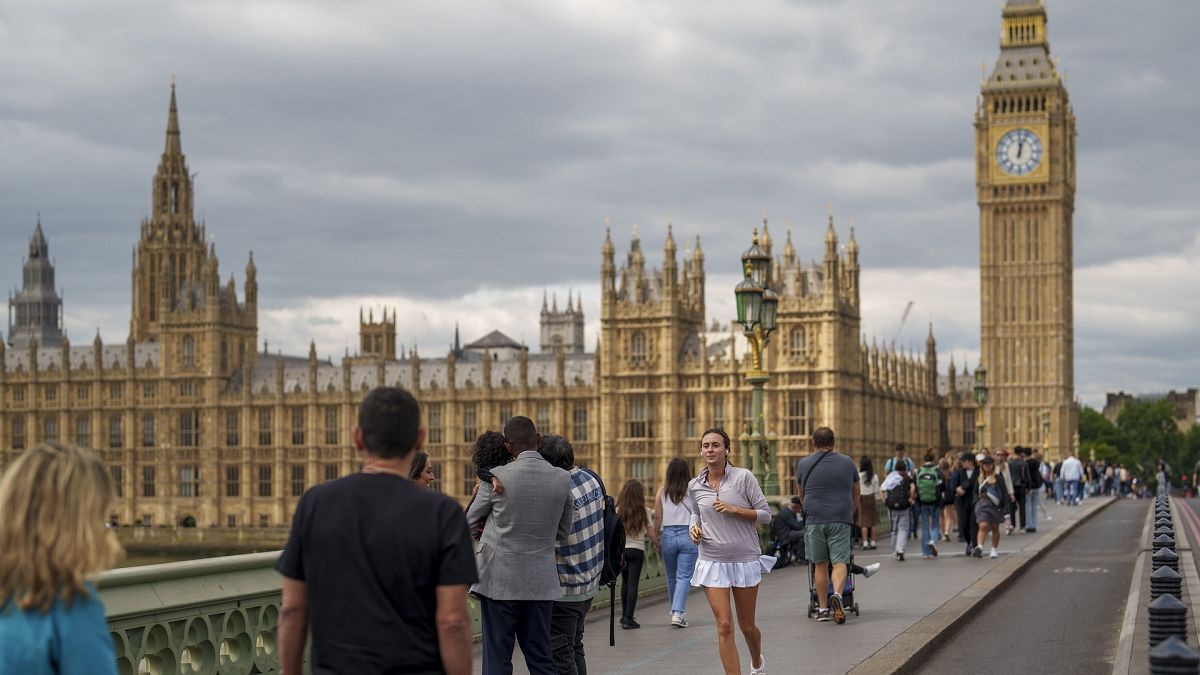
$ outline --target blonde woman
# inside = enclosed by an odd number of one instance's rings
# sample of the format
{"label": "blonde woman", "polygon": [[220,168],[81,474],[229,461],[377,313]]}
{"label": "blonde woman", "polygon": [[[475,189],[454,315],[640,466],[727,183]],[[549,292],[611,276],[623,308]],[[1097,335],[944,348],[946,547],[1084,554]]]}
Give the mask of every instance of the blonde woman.
{"label": "blonde woman", "polygon": [[111,566],[121,554],[120,546],[103,521],[116,492],[108,469],[88,451],[53,442],[39,445],[20,454],[0,479],[0,565],[0,671],[29,675],[116,675],[114,646],[106,625],[104,608],[88,577]]}

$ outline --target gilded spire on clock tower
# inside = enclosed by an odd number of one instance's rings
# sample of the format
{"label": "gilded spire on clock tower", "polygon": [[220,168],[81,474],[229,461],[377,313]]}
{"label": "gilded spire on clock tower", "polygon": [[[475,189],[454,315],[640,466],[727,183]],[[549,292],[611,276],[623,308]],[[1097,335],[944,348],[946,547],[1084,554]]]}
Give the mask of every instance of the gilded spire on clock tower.
{"label": "gilded spire on clock tower", "polygon": [[986,410],[985,446],[1049,446],[1050,457],[1064,456],[1076,427],[1077,413],[1074,401],[1073,305],[1073,219],[1075,184],[1075,117],[1049,45],[1046,8],[1040,0],[1007,0],[1002,11],[1000,54],[982,84],[982,94],[975,118],[978,205],[980,209],[981,363],[987,368],[990,394]]}

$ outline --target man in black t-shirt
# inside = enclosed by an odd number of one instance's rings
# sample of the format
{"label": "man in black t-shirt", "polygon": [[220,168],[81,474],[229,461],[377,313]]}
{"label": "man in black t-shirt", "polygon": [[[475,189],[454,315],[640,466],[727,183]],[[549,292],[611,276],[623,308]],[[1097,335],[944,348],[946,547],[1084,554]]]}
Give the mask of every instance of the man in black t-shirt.
{"label": "man in black t-shirt", "polygon": [[293,518],[289,541],[276,567],[283,577],[278,633],[282,675],[299,675],[310,618],[313,642],[310,663],[312,675],[395,673],[466,675],[471,672],[471,626],[466,597],[468,586],[478,580],[470,535],[460,507],[452,498],[422,489],[407,478],[414,453],[425,442],[416,399],[403,389],[384,387],[370,391],[361,404],[354,438],[362,463],[362,472],[315,486],[302,495]]}

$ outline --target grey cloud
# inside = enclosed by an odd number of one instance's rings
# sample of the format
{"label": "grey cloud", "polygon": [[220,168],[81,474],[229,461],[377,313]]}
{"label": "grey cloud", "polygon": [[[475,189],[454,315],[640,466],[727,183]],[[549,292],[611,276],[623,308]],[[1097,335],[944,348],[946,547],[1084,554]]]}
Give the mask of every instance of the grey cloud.
{"label": "grey cloud", "polygon": [[[0,13],[0,284],[16,283],[25,239],[41,209],[70,307],[109,306],[127,312],[129,259],[161,149],[169,74],[178,74],[184,147],[198,179],[198,203],[216,240],[224,274],[241,277],[248,249],[255,249],[266,305],[287,308],[309,298],[401,294],[421,298],[457,297],[483,286],[518,287],[596,279],[604,217],[610,217],[620,249],[636,221],[647,249],[658,250],[669,217],[681,242],[701,233],[712,274],[730,272],[765,207],[779,242],[788,219],[803,257],[819,256],[827,203],[833,203],[842,236],[853,213],[865,267],[905,269],[974,266],[978,254],[971,126],[981,61],[995,61],[1000,15],[996,3],[809,1],[561,3],[544,0],[478,3],[446,2],[302,2],[280,9],[254,3],[21,3]],[[1048,1],[1053,49],[1063,62],[1080,125],[1075,261],[1081,266],[1174,252],[1188,243],[1200,224],[1191,180],[1198,172],[1200,94],[1193,85],[1200,6],[1185,0],[1165,0],[1134,11],[1118,0]],[[1088,365],[1097,354],[1081,334],[1079,376],[1109,377]],[[972,349],[976,335],[946,336]]]}

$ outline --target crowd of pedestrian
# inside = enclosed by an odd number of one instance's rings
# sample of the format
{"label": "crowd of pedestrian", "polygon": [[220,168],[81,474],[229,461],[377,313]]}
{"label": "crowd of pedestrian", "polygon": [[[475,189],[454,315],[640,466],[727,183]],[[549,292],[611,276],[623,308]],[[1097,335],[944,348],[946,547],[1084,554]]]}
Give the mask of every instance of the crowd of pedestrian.
{"label": "crowd of pedestrian", "polygon": [[[1072,452],[1060,463],[1045,463],[1036,447],[939,455],[930,447],[916,464],[900,444],[878,474],[870,456],[855,461],[837,448],[834,431],[824,426],[812,433],[813,452],[797,464],[794,497],[783,498],[774,517],[754,473],[731,462],[732,442],[723,429],[709,429],[699,437],[695,463],[674,457],[650,503],[644,483],[630,479],[612,496],[598,474],[578,465],[569,439],[540,432],[528,417],[518,416],[478,437],[472,454],[477,481],[465,513],[457,501],[430,488],[438,480],[432,458],[422,450],[425,440],[418,400],[400,388],[380,387],[363,397],[353,435],[362,471],[312,487],[297,503],[288,542],[276,566],[283,578],[277,636],[282,674],[300,673],[307,642],[312,673],[435,672],[461,675],[472,671],[469,596],[478,600],[482,625],[482,662],[484,675],[509,675],[516,646],[534,675],[586,675],[585,619],[602,586],[621,585],[621,628],[635,631],[640,577],[650,546],[663,557],[669,608],[663,624],[686,629],[689,589],[700,587],[714,618],[721,670],[730,675],[742,672],[736,632],[748,647],[752,675],[768,672],[756,612],[762,575],[793,560],[810,564],[811,615],[819,622],[845,623],[856,576],[871,577],[881,565],[859,566],[854,559],[854,539],[862,550],[875,550],[880,502],[889,513],[891,557],[902,563],[911,538],[918,538],[923,560],[938,558],[940,545],[957,537],[966,556],[997,558],[1002,535],[1036,532],[1048,499],[1072,506],[1088,495],[1133,495],[1140,485],[1123,465],[1082,461]],[[121,549],[94,514],[105,512],[115,493],[108,469],[88,451],[47,442],[19,455],[0,481],[0,558],[0,665],[19,664],[19,672],[115,672],[113,649],[90,575],[111,565]],[[762,553],[758,528],[769,523],[775,557]],[[47,669],[44,664],[79,664],[79,669]],[[1158,480],[1170,481],[1170,467],[1162,464]]]}

